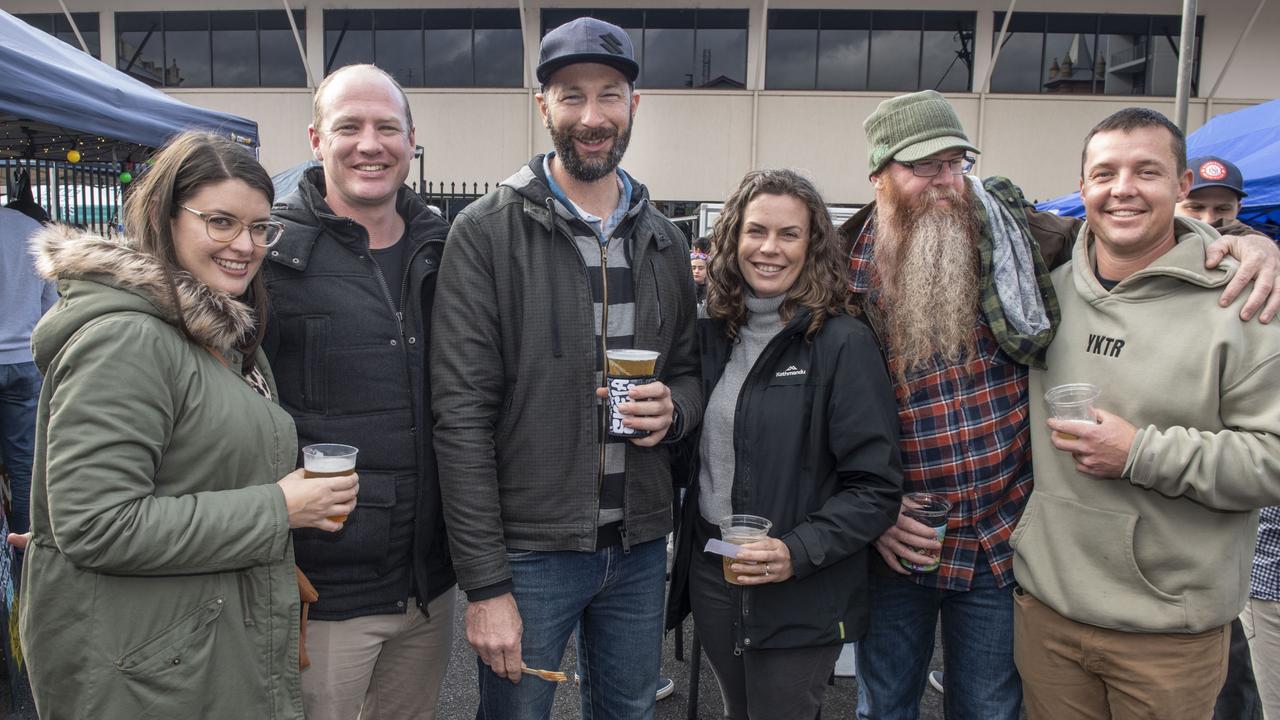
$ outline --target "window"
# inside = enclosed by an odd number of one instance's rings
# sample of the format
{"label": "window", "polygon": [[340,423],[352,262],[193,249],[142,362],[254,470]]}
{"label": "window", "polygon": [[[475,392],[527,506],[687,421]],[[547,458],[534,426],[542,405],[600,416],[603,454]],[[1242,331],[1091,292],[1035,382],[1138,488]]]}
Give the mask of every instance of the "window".
{"label": "window", "polygon": [[518,9],[420,10],[330,10],[325,12],[325,74],[349,64],[373,63],[393,75],[403,87],[517,87],[522,85],[523,45]]}
{"label": "window", "polygon": [[[1181,24],[1180,16],[1044,13],[1015,13],[1011,17],[1008,32],[992,75],[991,90],[997,92],[1170,96],[1175,94]],[[1204,19],[1198,17],[1191,93],[1196,91]],[[1004,20],[1004,13],[995,13],[995,39]]]}
{"label": "window", "polygon": [[[39,13],[37,14],[16,14],[17,18],[77,48],[81,47],[67,18],[62,13]],[[101,59],[99,27],[99,15],[95,12],[71,13],[91,55],[96,58]]]}
{"label": "window", "polygon": [[610,22],[624,29],[631,38],[641,70],[636,84],[640,87],[657,88],[703,88],[742,89],[746,87],[746,63],[749,14],[747,10],[616,10],[594,9],[547,9],[542,12],[542,34],[579,17],[588,16]]}
{"label": "window", "polygon": [[[156,87],[300,87],[306,85],[306,72],[287,17],[283,11],[252,11],[179,12],[122,12],[115,15],[117,38],[117,68]],[[300,33],[305,39],[305,12],[298,9],[293,15]]]}
{"label": "window", "polygon": [[971,85],[975,14],[970,12],[872,11],[828,10],[770,10],[768,20],[765,85],[769,89],[868,90],[907,91],[934,89],[941,91],[967,91]]}

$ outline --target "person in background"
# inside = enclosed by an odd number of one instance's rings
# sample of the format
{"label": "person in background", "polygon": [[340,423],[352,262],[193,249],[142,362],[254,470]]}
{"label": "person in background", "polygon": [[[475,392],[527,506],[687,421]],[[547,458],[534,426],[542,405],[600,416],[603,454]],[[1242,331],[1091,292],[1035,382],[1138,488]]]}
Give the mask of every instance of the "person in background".
{"label": "person in background", "polygon": [[[1255,232],[1237,219],[1245,193],[1243,176],[1235,164],[1219,156],[1202,156],[1189,159],[1187,165],[1192,174],[1191,189],[1186,198],[1176,205],[1176,215],[1192,217],[1208,224],[1224,235],[1240,235]],[[1226,680],[1215,703],[1214,716],[1215,720],[1236,720],[1253,718],[1261,709],[1248,636],[1241,621],[1250,613],[1247,607],[1245,613],[1231,622],[1230,652]]]}
{"label": "person in background", "polygon": [[1242,201],[1247,195],[1243,189],[1244,179],[1239,169],[1234,163],[1217,156],[1203,156],[1188,159],[1188,167],[1192,173],[1191,189],[1186,198],[1177,204],[1176,212],[1180,215],[1195,218],[1219,230],[1236,224]]}
{"label": "person in background", "polygon": [[311,665],[302,672],[303,696],[308,720],[349,720],[384,717],[400,720],[433,719],[452,644],[455,588],[440,505],[438,470],[432,443],[431,389],[426,365],[431,307],[448,224],[405,184],[415,147],[415,129],[407,98],[394,78],[373,65],[350,65],[328,75],[316,90],[309,136],[318,167],[306,170],[296,188],[271,210],[286,230],[262,271],[273,307],[273,332],[263,344],[281,387],[281,403],[297,423],[299,444],[340,443],[357,447],[364,499],[344,531],[335,536],[310,530],[294,533],[299,565],[320,597],[309,609],[306,638]]}
{"label": "person in background", "polygon": [[[29,505],[37,406],[42,380],[33,358],[31,348],[32,332],[40,318],[57,301],[56,285],[37,274],[29,248],[29,241],[43,226],[17,209],[0,208],[0,307],[5,309],[0,316],[0,462],[9,478],[11,501],[6,511],[10,532],[21,534],[29,530]],[[21,550],[14,574],[20,574]]]}
{"label": "person in background", "polygon": [[46,376],[39,403],[32,491],[32,524],[21,591],[20,634],[37,711],[43,718],[303,718],[298,661],[300,608],[290,529],[308,527],[332,533],[342,526],[328,517],[349,514],[356,505],[358,477],[308,478],[296,467],[297,451],[293,420],[275,403],[275,386],[261,347],[267,298],[257,271],[282,228],[270,219],[272,180],[247,149],[221,136],[188,132],[171,141],[133,186],[123,210],[128,237],[117,242],[57,225],[36,235],[39,272],[58,283],[62,299],[38,324],[31,339],[36,364]]}
{"label": "person in background", "polygon": [[1272,720],[1280,717],[1280,506],[1271,506],[1260,510],[1259,527],[1252,571],[1249,597],[1242,617],[1245,634],[1248,638],[1263,716]]}
{"label": "person in background", "polygon": [[[717,252],[710,266],[707,319],[699,320],[706,410],[697,446],[692,482],[683,505],[666,625],[675,629],[689,611],[721,689],[726,719],[759,720],[815,717],[842,646],[863,636],[868,620],[868,565],[872,542],[895,521],[902,492],[895,401],[874,332],[863,320],[849,313],[845,260],[823,199],[810,181],[787,169],[750,171],[726,204],[714,230]],[[721,539],[720,521],[733,513],[761,516],[773,523],[767,539],[746,544],[725,571],[721,555],[702,551],[709,539]]]}
{"label": "person in background", "polygon": [[705,304],[707,284],[707,272],[710,259],[710,239],[705,237],[699,239],[692,244],[690,255],[690,261],[691,271],[699,304]]}

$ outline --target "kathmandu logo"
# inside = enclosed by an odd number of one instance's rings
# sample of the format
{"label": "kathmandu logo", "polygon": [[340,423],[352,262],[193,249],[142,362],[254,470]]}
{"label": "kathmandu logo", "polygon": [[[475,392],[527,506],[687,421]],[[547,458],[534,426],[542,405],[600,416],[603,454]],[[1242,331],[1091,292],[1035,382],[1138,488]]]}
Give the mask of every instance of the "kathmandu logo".
{"label": "kathmandu logo", "polygon": [[1211,160],[1204,163],[1200,166],[1199,171],[1201,178],[1208,181],[1216,181],[1225,178],[1227,174],[1227,169],[1223,164],[1215,160]]}
{"label": "kathmandu logo", "polygon": [[806,374],[806,370],[797,368],[795,365],[791,365],[786,369],[775,374],[775,377],[783,377],[802,376]]}
{"label": "kathmandu logo", "polygon": [[619,55],[623,54],[623,46],[620,40],[610,33],[598,35],[601,40],[601,47],[612,55]]}

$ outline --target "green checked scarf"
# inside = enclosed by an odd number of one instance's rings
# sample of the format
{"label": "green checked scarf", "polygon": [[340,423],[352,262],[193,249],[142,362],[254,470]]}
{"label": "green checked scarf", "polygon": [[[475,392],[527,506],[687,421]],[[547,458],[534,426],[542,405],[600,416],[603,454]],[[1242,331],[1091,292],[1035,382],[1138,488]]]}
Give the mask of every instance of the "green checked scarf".
{"label": "green checked scarf", "polygon": [[991,177],[980,183],[970,177],[970,187],[975,197],[974,206],[981,224],[978,243],[980,259],[980,305],[987,323],[1002,349],[1017,362],[1043,369],[1045,353],[1054,336],[1061,318],[1060,310],[1048,269],[1032,236],[1026,215],[1027,203],[1020,189],[1005,177]]}

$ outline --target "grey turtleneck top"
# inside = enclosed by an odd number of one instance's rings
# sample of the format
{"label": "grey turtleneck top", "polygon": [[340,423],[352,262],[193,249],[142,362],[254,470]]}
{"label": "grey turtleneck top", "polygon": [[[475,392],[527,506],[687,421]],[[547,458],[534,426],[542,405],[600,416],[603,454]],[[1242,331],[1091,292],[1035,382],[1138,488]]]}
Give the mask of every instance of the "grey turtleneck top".
{"label": "grey turtleneck top", "polygon": [[786,294],[768,298],[757,298],[748,291],[743,294],[748,312],[746,322],[738,330],[738,340],[733,347],[722,376],[712,393],[705,407],[700,445],[699,508],[703,518],[714,525],[733,512],[731,498],[735,472],[734,425],[737,402],[744,382],[765,347],[785,327],[778,313]]}

